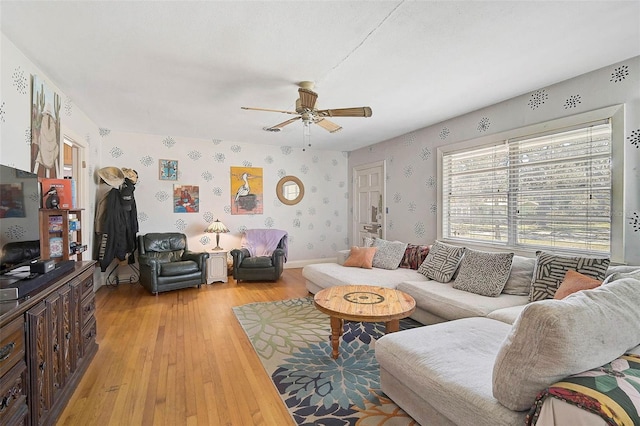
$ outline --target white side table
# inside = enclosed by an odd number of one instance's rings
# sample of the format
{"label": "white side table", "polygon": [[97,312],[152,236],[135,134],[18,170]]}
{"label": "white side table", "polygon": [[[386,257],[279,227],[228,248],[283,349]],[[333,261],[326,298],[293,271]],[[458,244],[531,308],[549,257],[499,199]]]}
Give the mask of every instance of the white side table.
{"label": "white side table", "polygon": [[210,284],[214,282],[228,282],[227,273],[227,250],[213,250],[208,252],[209,254],[209,258],[207,261],[207,284]]}

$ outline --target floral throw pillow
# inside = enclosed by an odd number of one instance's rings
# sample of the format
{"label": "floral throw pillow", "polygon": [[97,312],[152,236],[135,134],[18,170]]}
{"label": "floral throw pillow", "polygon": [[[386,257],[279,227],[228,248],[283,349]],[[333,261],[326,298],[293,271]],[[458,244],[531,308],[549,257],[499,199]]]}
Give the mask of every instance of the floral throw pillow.
{"label": "floral throw pillow", "polygon": [[429,245],[420,245],[408,244],[403,257],[400,263],[399,268],[403,268],[417,270],[426,258],[429,252]]}
{"label": "floral throw pillow", "polygon": [[496,297],[500,295],[510,275],[514,253],[495,253],[472,250],[467,248],[460,265],[460,269],[456,278],[453,284],[453,288],[489,297]]}
{"label": "floral throw pillow", "polygon": [[404,255],[407,244],[397,241],[393,242],[377,238],[373,242],[373,247],[377,248],[373,260],[373,266],[377,268],[392,270],[397,269]]}
{"label": "floral throw pillow", "polygon": [[434,280],[444,283],[450,282],[457,269],[465,251],[464,247],[453,246],[437,241],[436,241],[430,250],[422,265],[418,268],[418,272],[424,275],[428,278]]}

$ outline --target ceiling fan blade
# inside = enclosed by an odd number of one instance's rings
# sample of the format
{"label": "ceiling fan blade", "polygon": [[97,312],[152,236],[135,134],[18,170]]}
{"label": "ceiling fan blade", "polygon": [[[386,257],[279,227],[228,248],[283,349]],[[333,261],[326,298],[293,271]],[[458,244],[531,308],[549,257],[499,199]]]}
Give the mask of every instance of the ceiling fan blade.
{"label": "ceiling fan blade", "polygon": [[305,109],[313,110],[318,96],[318,94],[308,89],[302,88],[297,89],[299,92],[300,106]]}
{"label": "ceiling fan blade", "polygon": [[283,113],[287,114],[298,115],[298,113],[294,111],[290,111],[273,109],[262,108],[252,107],[241,107],[241,109],[248,110],[264,111],[271,112],[276,112]]}
{"label": "ceiling fan blade", "polygon": [[369,117],[372,115],[372,111],[370,107],[355,107],[353,108],[329,109],[317,111],[317,115],[324,117]]}
{"label": "ceiling fan blade", "polygon": [[265,130],[270,131],[277,131],[283,127],[296,121],[300,119],[301,117],[299,116],[294,118],[293,118],[278,124],[265,129]]}
{"label": "ceiling fan blade", "polygon": [[334,133],[342,129],[342,127],[326,119],[322,118],[313,121],[323,128],[331,133]]}

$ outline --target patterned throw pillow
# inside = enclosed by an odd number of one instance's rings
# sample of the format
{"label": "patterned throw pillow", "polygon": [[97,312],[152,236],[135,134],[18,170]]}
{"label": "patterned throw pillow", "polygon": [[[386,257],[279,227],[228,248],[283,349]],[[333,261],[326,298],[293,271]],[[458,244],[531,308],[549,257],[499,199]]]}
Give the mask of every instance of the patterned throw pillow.
{"label": "patterned throw pillow", "polygon": [[458,247],[435,241],[424,261],[418,269],[418,272],[424,275],[428,278],[444,283],[450,282],[456,271],[465,251],[465,247]]}
{"label": "patterned throw pillow", "polygon": [[453,288],[489,297],[496,297],[500,295],[509,277],[514,253],[495,253],[478,251],[467,248],[460,265],[460,269],[456,278],[453,284]]}
{"label": "patterned throw pillow", "polygon": [[602,282],[610,262],[610,258],[591,258],[562,256],[551,253],[540,251],[536,251],[536,263],[529,298],[530,302],[548,299],[552,299],[561,283],[563,281],[568,270],[572,269],[577,272]]}
{"label": "patterned throw pillow", "polygon": [[425,245],[420,245],[408,244],[403,257],[400,263],[399,268],[403,268],[417,270],[422,263],[423,263],[429,252],[429,246]]}
{"label": "patterned throw pillow", "polygon": [[373,242],[373,247],[378,248],[373,259],[373,267],[390,270],[397,269],[400,262],[404,254],[407,244],[397,241],[393,242],[377,238]]}

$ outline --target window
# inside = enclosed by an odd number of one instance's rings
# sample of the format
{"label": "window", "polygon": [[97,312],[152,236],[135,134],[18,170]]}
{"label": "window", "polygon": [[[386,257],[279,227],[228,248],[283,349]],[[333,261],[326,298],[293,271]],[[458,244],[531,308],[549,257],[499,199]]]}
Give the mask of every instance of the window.
{"label": "window", "polygon": [[467,243],[488,244],[530,251],[541,249],[598,255],[610,255],[612,251],[612,124],[609,118],[526,136],[505,138],[500,141],[460,150],[441,153],[441,228],[439,232],[443,239]]}

